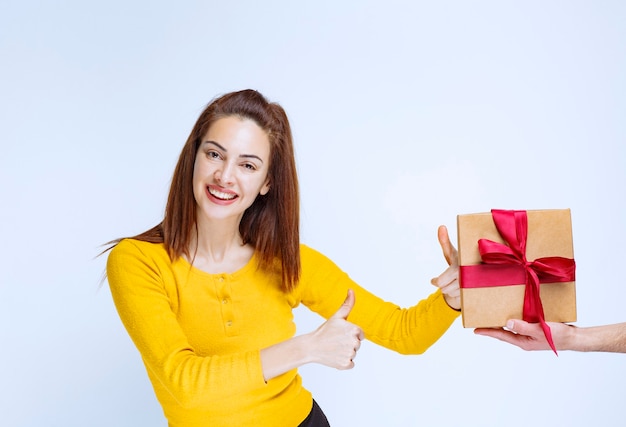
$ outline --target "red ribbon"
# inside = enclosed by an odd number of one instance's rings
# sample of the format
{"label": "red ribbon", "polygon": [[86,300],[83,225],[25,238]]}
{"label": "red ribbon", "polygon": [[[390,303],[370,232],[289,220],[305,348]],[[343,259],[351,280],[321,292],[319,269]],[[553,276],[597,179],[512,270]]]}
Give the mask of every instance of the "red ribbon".
{"label": "red ribbon", "polygon": [[549,326],[546,324],[540,296],[540,283],[547,283],[570,282],[575,280],[575,261],[569,258],[557,257],[543,257],[530,262],[526,258],[526,247],[528,223],[526,211],[512,210],[499,210],[493,209],[491,213],[497,230],[507,245],[485,239],[480,239],[477,244],[484,264],[469,266],[461,266],[461,287],[466,288],[474,288],[525,284],[525,290],[523,312],[523,319],[528,322],[540,324],[548,342],[553,351],[557,353]]}

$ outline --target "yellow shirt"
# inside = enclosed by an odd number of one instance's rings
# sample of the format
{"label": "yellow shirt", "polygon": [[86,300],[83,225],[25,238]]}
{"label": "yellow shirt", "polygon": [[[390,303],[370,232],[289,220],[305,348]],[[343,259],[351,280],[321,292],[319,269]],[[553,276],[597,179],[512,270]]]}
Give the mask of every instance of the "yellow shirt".
{"label": "yellow shirt", "polygon": [[233,274],[210,274],[195,268],[182,258],[172,263],[163,245],[125,239],[111,251],[107,264],[108,281],[117,310],[124,325],[140,353],[157,396],[171,427],[238,426],[296,426],[306,417],[312,406],[312,396],[302,385],[301,377],[295,369],[265,383],[261,369],[260,350],[293,337],[295,333],[292,310],[301,303],[326,318],[335,313],[343,302],[350,287],[355,291],[356,303],[348,319],[362,328],[367,339],[403,354],[418,354],[423,352],[443,334],[459,314],[448,306],[439,290],[410,309],[402,309],[373,295],[356,284],[328,258],[305,245],[301,245],[302,274],[297,289],[287,295],[280,290],[280,272],[259,270],[254,255],[246,266]]}

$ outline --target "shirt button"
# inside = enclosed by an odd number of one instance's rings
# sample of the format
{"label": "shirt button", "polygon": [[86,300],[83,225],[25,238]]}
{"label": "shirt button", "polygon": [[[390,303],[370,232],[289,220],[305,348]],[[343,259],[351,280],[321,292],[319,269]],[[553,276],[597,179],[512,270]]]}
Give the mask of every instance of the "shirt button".
{"label": "shirt button", "polygon": [[228,299],[226,298],[225,297],[222,301],[223,304],[227,304],[228,303]]}
{"label": "shirt button", "polygon": [[230,320],[226,322],[226,326],[228,327],[232,326],[232,320],[231,322]]}
{"label": "shirt button", "polygon": [[221,276],[218,280],[220,281],[218,282],[223,282],[224,280],[223,276],[222,278]]}

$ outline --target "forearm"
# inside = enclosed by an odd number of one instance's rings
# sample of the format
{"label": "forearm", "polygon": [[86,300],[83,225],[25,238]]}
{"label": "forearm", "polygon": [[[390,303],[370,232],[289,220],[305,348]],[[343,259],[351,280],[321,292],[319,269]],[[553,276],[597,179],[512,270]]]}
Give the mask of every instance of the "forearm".
{"label": "forearm", "polygon": [[353,360],[364,338],[362,329],[346,320],[354,304],[354,293],[350,291],[344,303],[335,314],[314,331],[304,335],[297,336],[264,349],[260,351],[261,367],[265,381],[271,379],[308,363],[316,363],[342,370],[354,368]]}
{"label": "forearm", "polygon": [[442,293],[438,291],[432,294],[427,298],[418,302],[415,306],[407,309],[402,309],[390,303],[376,304],[366,304],[354,319],[355,323],[362,325],[369,340],[401,354],[422,354],[444,334],[460,313],[449,306],[446,302]]}
{"label": "forearm", "polygon": [[300,335],[261,350],[260,355],[263,375],[266,382],[269,380],[301,366],[311,362],[307,348],[308,335]]}
{"label": "forearm", "polygon": [[568,349],[579,351],[614,352],[619,353],[626,353],[626,323],[615,324],[592,327],[580,328],[573,328],[573,333],[568,345]]}

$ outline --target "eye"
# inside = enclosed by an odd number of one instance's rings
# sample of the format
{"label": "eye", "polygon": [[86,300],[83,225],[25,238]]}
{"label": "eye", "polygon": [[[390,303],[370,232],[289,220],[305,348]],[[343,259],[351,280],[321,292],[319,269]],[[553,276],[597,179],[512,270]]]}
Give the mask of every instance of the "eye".
{"label": "eye", "polygon": [[257,170],[257,166],[251,163],[245,163],[241,165],[246,169],[252,171]]}
{"label": "eye", "polygon": [[220,159],[221,157],[220,153],[214,150],[207,150],[206,152],[206,156],[210,159]]}

